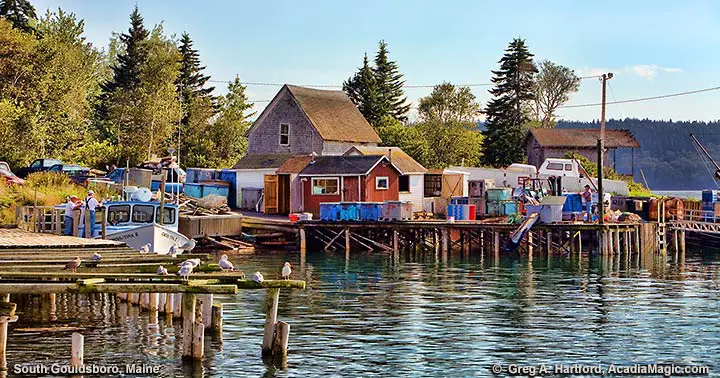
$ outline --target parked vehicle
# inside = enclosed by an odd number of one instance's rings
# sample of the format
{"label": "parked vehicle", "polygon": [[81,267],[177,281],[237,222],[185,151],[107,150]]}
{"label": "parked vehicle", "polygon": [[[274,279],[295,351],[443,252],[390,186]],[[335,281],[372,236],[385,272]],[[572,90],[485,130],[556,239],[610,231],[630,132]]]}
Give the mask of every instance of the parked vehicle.
{"label": "parked vehicle", "polygon": [[55,164],[48,169],[49,172],[61,173],[66,175],[75,183],[79,185],[86,185],[90,176],[91,178],[90,168],[83,167],[79,165],[71,164]]}
{"label": "parked vehicle", "polygon": [[8,163],[3,161],[0,161],[0,169],[5,169],[3,170],[11,171],[10,167]]}
{"label": "parked vehicle", "polygon": [[586,176],[585,171],[578,161],[574,159],[547,158],[540,167],[539,172],[541,175],[556,176],[570,177],[581,178]]}
{"label": "parked vehicle", "polygon": [[23,178],[27,178],[28,175],[32,173],[46,171],[51,167],[58,164],[63,164],[63,162],[57,159],[35,159],[28,167],[22,168],[17,171],[17,176]]}
{"label": "parked vehicle", "polygon": [[7,185],[22,185],[26,182],[25,181],[14,174],[9,168],[7,170],[4,165],[0,165],[0,177],[2,177]]}

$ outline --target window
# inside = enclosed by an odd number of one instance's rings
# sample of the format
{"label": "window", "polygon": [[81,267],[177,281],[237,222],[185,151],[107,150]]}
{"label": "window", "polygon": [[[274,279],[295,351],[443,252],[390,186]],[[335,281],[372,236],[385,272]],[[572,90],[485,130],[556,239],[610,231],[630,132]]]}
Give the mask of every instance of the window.
{"label": "window", "polygon": [[280,131],[279,144],[282,146],[287,146],[290,144],[289,141],[289,126],[291,125],[284,123],[280,123]]}
{"label": "window", "polygon": [[561,163],[548,163],[547,168],[549,170],[557,170],[562,171],[563,169],[563,164]]}
{"label": "window", "polygon": [[49,168],[50,173],[51,172],[61,172],[62,170],[62,165],[55,165]]}
{"label": "window", "polygon": [[130,205],[116,205],[108,207],[108,223],[112,225],[116,225],[119,223],[129,222],[130,218]]}
{"label": "window", "polygon": [[30,166],[30,168],[40,168],[42,163],[40,162],[42,161],[37,160],[33,162]]}
{"label": "window", "polygon": [[410,192],[410,177],[406,175],[401,175],[403,176],[399,176],[399,191],[402,192]]}
{"label": "window", "polygon": [[61,164],[63,163],[59,160],[55,159],[47,159],[43,160],[43,166],[45,167],[49,167],[57,164]]}
{"label": "window", "polygon": [[442,175],[426,175],[424,178],[424,197],[437,197],[441,195],[442,191]]}
{"label": "window", "polygon": [[565,164],[564,167],[565,167],[565,171],[572,171],[572,165],[570,164]]}
{"label": "window", "polygon": [[[163,220],[163,224],[169,225],[175,223],[175,209],[166,207],[163,212],[164,213]],[[156,213],[155,221],[156,223],[160,223],[160,211],[158,207],[158,211]]]}
{"label": "window", "polygon": [[376,177],[376,190],[387,190],[389,186],[389,181],[388,177]]}
{"label": "window", "polygon": [[335,195],[339,194],[339,178],[324,178],[322,179],[312,179],[312,195]]}
{"label": "window", "polygon": [[154,211],[155,207],[151,205],[135,205],[133,208],[132,221],[136,223],[152,223],[153,219]]}

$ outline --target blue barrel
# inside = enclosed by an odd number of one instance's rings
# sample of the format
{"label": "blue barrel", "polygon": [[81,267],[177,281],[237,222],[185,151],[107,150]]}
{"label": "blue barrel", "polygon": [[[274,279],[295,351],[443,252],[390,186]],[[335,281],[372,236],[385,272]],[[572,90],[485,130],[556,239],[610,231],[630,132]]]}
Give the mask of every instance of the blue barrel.
{"label": "blue barrel", "polygon": [[238,208],[238,197],[236,181],[237,180],[237,176],[236,172],[224,169],[220,173],[220,180],[227,182],[229,187],[228,196],[228,206],[232,208]]}

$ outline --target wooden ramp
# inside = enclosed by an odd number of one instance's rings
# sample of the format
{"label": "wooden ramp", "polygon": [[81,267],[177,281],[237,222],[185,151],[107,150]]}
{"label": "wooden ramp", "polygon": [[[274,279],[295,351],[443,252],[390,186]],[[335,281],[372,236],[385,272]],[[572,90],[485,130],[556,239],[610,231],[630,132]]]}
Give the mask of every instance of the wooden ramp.
{"label": "wooden ramp", "polygon": [[71,236],[66,236],[44,233],[36,233],[15,228],[9,229],[0,229],[0,249],[43,249],[47,248],[51,249],[66,248],[82,248],[86,249],[91,248],[118,247],[126,246],[124,243],[108,240],[79,238]]}

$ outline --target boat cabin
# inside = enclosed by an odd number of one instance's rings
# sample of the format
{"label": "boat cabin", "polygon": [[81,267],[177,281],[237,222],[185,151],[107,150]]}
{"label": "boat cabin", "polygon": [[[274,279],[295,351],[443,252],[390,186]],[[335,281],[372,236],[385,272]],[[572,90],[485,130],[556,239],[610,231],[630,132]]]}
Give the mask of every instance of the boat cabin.
{"label": "boat cabin", "polygon": [[[117,202],[108,202],[103,204],[107,220],[106,229],[107,234],[127,230],[144,226],[150,224],[160,224],[160,202],[120,201]],[[166,204],[163,211],[164,215],[162,220],[163,226],[174,231],[178,231],[178,209],[176,205],[172,204]],[[101,228],[102,218],[96,216],[96,224],[94,237],[100,236],[101,232]],[[84,233],[84,226],[80,226],[80,233]]]}

